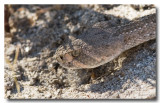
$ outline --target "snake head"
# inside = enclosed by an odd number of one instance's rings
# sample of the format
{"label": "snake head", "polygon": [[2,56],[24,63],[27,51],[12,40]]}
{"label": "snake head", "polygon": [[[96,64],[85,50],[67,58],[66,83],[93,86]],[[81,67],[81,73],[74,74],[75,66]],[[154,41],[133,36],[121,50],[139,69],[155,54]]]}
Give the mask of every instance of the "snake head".
{"label": "snake head", "polygon": [[57,49],[55,55],[55,57],[58,63],[63,67],[69,69],[76,69],[93,68],[97,62],[93,56],[92,58],[93,54],[92,52],[95,52],[92,47],[90,49],[89,46],[82,41],[82,39],[77,39],[75,40],[74,41],[70,43],[66,43],[62,45],[58,48]]}
{"label": "snake head", "polygon": [[58,63],[63,67],[69,69],[78,69],[85,68],[88,66],[84,65],[85,64],[81,61],[85,59],[84,55],[82,47],[83,47],[82,41],[78,39],[77,39],[73,41],[72,41],[69,43],[62,44],[61,46],[57,48],[55,55],[55,57]]}

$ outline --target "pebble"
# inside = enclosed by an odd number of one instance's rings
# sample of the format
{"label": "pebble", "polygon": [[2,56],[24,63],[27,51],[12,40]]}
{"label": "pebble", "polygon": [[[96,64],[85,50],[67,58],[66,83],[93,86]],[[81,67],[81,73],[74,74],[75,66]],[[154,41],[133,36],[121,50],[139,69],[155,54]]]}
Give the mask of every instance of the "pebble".
{"label": "pebble", "polygon": [[14,54],[16,49],[15,46],[15,45],[10,44],[10,45],[5,52],[5,54],[9,55],[13,55]]}

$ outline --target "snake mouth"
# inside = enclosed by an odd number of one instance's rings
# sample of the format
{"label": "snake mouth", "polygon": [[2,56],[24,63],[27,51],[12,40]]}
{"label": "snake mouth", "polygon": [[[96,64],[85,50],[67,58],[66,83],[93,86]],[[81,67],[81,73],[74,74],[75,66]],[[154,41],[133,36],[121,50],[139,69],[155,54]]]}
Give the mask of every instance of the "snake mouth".
{"label": "snake mouth", "polygon": [[88,68],[88,65],[86,65],[76,60],[75,60],[72,62],[75,67],[75,68],[80,69],[84,68]]}

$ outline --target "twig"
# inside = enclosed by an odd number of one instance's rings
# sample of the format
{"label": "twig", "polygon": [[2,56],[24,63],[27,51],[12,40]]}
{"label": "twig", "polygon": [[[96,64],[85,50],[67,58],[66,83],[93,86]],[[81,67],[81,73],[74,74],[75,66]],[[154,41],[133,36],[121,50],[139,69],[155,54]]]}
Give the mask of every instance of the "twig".
{"label": "twig", "polygon": [[16,52],[13,65],[11,65],[11,63],[8,58],[7,59],[5,55],[5,59],[6,63],[10,66],[8,67],[11,68],[13,73],[13,78],[16,85],[16,90],[17,88],[18,93],[20,93],[20,84],[19,86],[16,76],[15,78],[15,73],[14,69],[15,71],[15,66],[18,58],[19,50],[19,46],[17,46],[16,51]]}

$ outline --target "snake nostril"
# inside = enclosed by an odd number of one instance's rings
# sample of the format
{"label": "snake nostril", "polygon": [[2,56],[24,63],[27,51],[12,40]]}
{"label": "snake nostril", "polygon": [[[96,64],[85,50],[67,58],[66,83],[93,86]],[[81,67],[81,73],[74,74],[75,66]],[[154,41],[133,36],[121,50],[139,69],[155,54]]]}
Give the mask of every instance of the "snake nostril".
{"label": "snake nostril", "polygon": [[56,58],[58,62],[63,62],[63,56],[57,56]]}
{"label": "snake nostril", "polygon": [[71,62],[68,62],[68,66],[71,67]]}
{"label": "snake nostril", "polygon": [[60,59],[63,60],[63,56],[60,56]]}

